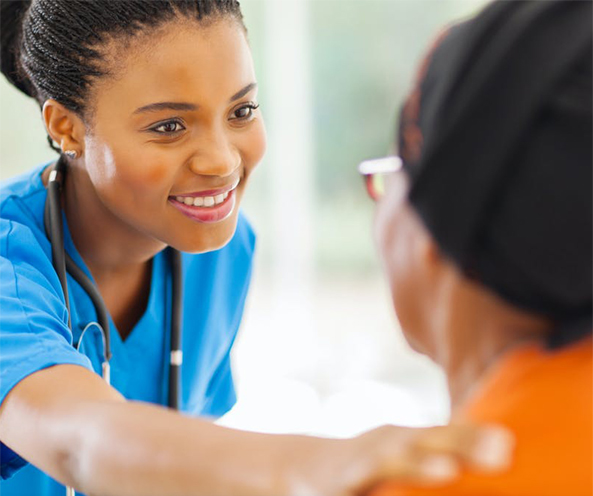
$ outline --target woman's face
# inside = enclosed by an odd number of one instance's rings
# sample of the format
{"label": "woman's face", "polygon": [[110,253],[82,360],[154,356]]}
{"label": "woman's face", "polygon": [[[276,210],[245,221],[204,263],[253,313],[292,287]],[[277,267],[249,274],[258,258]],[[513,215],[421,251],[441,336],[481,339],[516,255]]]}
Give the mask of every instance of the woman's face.
{"label": "woman's face", "polygon": [[157,37],[133,40],[128,53],[117,53],[121,60],[112,61],[115,77],[98,80],[92,92],[92,128],[84,140],[84,163],[97,200],[132,233],[159,241],[183,251],[202,252],[219,248],[228,242],[235,231],[239,205],[249,176],[264,154],[265,132],[262,118],[256,102],[257,90],[252,58],[243,28],[233,19],[222,19],[208,24],[178,22],[167,25]]}

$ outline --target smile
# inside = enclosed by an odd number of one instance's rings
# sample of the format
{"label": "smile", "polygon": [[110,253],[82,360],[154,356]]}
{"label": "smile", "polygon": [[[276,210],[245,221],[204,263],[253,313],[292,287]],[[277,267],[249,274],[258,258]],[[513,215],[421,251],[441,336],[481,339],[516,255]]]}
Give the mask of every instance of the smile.
{"label": "smile", "polygon": [[212,207],[219,204],[223,203],[230,193],[228,192],[214,196],[198,196],[194,197],[186,196],[175,196],[175,200],[186,205],[200,207]]}
{"label": "smile", "polygon": [[235,191],[239,183],[238,179],[232,186],[215,190],[211,190],[191,193],[184,195],[177,195],[169,197],[169,202],[179,211],[186,216],[195,221],[202,223],[209,223],[218,222],[229,217],[233,211],[236,203]]}

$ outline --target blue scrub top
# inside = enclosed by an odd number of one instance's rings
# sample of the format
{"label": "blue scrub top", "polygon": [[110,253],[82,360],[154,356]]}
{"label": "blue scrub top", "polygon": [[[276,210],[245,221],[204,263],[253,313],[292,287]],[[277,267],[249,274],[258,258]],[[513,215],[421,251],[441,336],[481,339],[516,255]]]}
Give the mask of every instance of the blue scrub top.
{"label": "blue scrub top", "polygon": [[[51,248],[44,229],[43,216],[46,192],[40,177],[45,165],[2,184],[0,193],[0,403],[19,381],[36,371],[58,364],[76,364],[100,373],[103,359],[103,340],[98,327],[90,326],[76,351],[75,346],[88,323],[96,321],[96,312],[89,297],[72,278],[68,277],[71,310],[72,332],[68,326],[67,313],[62,289],[51,262]],[[198,255],[183,254],[183,320],[180,410],[192,415],[217,417],[228,411],[236,401],[229,356],[240,322],[250,278],[255,237],[247,220],[240,213],[235,234],[229,243],[220,250]],[[112,386],[128,399],[166,405],[170,324],[170,276],[166,253],[162,252],[153,258],[151,288],[146,311],[124,342],[110,319],[110,334],[113,357],[110,362]],[[0,444],[0,478],[1,496],[64,496],[65,488],[25,461],[7,447]],[[64,229],[66,251],[90,278],[90,273],[75,248],[65,222]]]}

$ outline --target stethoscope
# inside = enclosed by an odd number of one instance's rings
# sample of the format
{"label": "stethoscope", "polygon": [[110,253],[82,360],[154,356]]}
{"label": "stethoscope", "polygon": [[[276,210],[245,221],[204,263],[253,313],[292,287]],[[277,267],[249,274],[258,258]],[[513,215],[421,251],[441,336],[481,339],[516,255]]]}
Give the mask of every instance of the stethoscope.
{"label": "stethoscope", "polygon": [[[91,322],[85,327],[77,345],[77,350],[86,330],[93,326],[97,326],[100,330],[103,338],[104,348],[104,360],[102,364],[102,378],[110,385],[110,368],[109,361],[112,355],[110,341],[108,311],[96,286],[64,249],[64,236],[62,220],[61,196],[67,165],[62,155],[56,163],[49,176],[47,198],[45,206],[44,219],[46,235],[50,241],[52,252],[52,264],[58,276],[63,291],[68,312],[68,325],[71,329],[70,305],[67,281],[67,272],[83,288],[90,298],[97,314],[97,322]],[[172,296],[168,393],[168,406],[176,411],[179,407],[180,371],[183,357],[181,347],[182,285],[181,254],[170,246],[168,250],[172,276]],[[75,496],[74,490],[68,486],[66,496]]]}

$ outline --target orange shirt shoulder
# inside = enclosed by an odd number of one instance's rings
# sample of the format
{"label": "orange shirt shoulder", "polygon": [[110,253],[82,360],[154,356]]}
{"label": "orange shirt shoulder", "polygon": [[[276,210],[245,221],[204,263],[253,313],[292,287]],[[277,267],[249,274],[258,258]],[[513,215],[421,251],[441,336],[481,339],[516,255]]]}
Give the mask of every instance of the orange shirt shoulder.
{"label": "orange shirt shoulder", "polygon": [[549,351],[535,345],[519,348],[505,355],[485,379],[479,390],[462,410],[460,417],[478,422],[496,423],[507,426],[515,434],[517,442],[512,467],[505,473],[495,476],[464,472],[459,480],[449,485],[431,489],[406,486],[394,483],[385,483],[372,492],[373,496],[593,496],[593,345],[591,337],[559,350]]}

